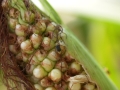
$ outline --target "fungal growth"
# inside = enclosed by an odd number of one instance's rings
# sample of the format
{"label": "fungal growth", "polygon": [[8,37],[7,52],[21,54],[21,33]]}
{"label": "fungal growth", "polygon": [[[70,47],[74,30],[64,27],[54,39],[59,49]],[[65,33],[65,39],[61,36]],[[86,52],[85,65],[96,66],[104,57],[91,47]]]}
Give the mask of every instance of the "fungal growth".
{"label": "fungal growth", "polygon": [[2,75],[3,81],[6,86],[8,90],[99,90],[99,89],[96,84],[92,81],[91,81],[89,76],[84,67],[80,62],[70,55],[62,38],[62,33],[64,33],[61,26],[53,21],[34,6],[30,0],[1,0],[0,3],[1,3],[0,8],[0,59],[1,69],[3,73]]}

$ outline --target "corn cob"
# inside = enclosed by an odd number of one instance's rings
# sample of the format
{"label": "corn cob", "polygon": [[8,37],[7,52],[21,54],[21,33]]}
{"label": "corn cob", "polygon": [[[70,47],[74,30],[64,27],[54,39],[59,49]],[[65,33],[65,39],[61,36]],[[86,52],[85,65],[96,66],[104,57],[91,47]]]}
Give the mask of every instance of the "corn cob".
{"label": "corn cob", "polygon": [[[6,81],[4,82],[8,88],[8,89],[23,90],[99,90],[99,89],[96,84],[92,81],[90,79],[89,75],[84,68],[84,66],[68,53],[66,46],[63,39],[62,38],[62,34],[64,37],[66,36],[63,31],[61,26],[56,23],[53,21],[48,17],[41,12],[37,10],[35,6],[28,0],[3,0],[2,5],[3,9],[5,10],[4,14],[6,17],[8,21],[8,32],[7,30],[8,36],[8,48],[11,55],[13,56],[14,60],[11,61],[14,61],[10,70],[10,72],[12,68],[13,71],[8,74],[11,75],[7,77],[11,80],[9,81],[14,83],[12,84]],[[13,70],[14,68],[15,66],[17,70]],[[11,62],[6,63],[9,65],[10,63]],[[9,73],[7,70],[7,74]],[[1,66],[4,67],[6,66]]]}

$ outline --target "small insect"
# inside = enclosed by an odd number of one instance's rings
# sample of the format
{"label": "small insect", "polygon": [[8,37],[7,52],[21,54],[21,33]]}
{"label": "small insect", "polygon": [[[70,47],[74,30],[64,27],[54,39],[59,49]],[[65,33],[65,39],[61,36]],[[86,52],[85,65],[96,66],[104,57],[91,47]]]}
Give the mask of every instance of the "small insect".
{"label": "small insect", "polygon": [[61,50],[60,44],[59,43],[57,46],[56,44],[56,49],[59,53]]}

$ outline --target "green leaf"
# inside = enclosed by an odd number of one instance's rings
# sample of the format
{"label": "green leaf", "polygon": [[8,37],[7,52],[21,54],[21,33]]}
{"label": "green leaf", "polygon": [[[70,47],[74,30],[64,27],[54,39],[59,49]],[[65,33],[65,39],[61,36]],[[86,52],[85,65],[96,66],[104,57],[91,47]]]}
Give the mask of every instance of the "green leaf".
{"label": "green leaf", "polygon": [[80,63],[84,66],[86,70],[89,74],[92,80],[95,81],[100,88],[100,90],[118,90],[117,88],[107,75],[105,73],[97,62],[88,51],[82,44],[73,34],[73,33],[69,31],[71,30],[66,29],[64,29],[64,31],[67,35],[67,38],[64,38],[64,42],[66,43],[68,52],[70,52],[76,59],[80,61]]}
{"label": "green leaf", "polygon": [[50,7],[52,6],[46,1],[48,0],[39,0],[44,8],[48,16],[56,22],[60,24],[62,24],[62,22],[59,16],[53,8],[54,7]]}

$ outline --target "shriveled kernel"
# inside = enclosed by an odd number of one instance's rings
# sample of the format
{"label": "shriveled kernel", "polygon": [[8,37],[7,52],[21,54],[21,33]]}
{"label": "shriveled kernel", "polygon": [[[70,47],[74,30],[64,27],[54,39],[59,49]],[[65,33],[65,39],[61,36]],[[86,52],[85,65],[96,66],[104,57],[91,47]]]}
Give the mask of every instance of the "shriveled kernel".
{"label": "shriveled kernel", "polygon": [[51,39],[47,37],[44,37],[43,42],[43,43],[45,46],[49,46]]}
{"label": "shriveled kernel", "polygon": [[51,35],[51,39],[55,42],[57,42],[58,38],[58,36],[59,36],[57,32],[55,31],[56,32],[52,32]]}
{"label": "shriveled kernel", "polygon": [[40,61],[42,61],[47,55],[45,51],[43,50],[38,50],[35,54],[36,58]]}
{"label": "shriveled kernel", "polygon": [[41,64],[44,69],[48,72],[50,72],[53,68],[55,63],[52,61],[46,58],[42,61],[42,63]]}
{"label": "shriveled kernel", "polygon": [[75,59],[67,52],[66,51],[64,58],[67,63],[70,63],[74,61]]}
{"label": "shriveled kernel", "polygon": [[47,57],[51,60],[54,61],[58,61],[60,58],[59,54],[54,50],[54,49],[50,51]]}
{"label": "shriveled kernel", "polygon": [[34,65],[38,65],[40,63],[38,59],[37,59],[35,55],[33,56],[32,56],[29,58],[30,62],[30,64]]}
{"label": "shriveled kernel", "polygon": [[25,62],[27,62],[29,58],[29,54],[25,53],[22,53],[22,60]]}
{"label": "shriveled kernel", "polygon": [[42,17],[40,13],[38,12],[36,12],[35,15],[36,20],[40,20]]}
{"label": "shriveled kernel", "polygon": [[32,34],[30,39],[32,43],[34,48],[36,49],[40,46],[42,39],[43,38],[39,35],[34,33],[35,34]]}
{"label": "shriveled kernel", "polygon": [[23,25],[17,24],[15,30],[16,35],[21,36],[26,36],[27,34],[28,27],[25,25]]}
{"label": "shriveled kernel", "polygon": [[11,8],[9,11],[9,13],[10,17],[15,18],[17,18],[19,13],[20,12],[15,9],[16,8]]}
{"label": "shriveled kernel", "polygon": [[17,19],[9,18],[9,26],[11,31],[14,32],[14,30],[18,22]]}
{"label": "shriveled kernel", "polygon": [[45,50],[49,50],[53,48],[55,44],[49,37],[44,37],[43,39],[42,46],[43,46]]}
{"label": "shriveled kernel", "polygon": [[50,31],[54,31],[56,28],[56,24],[54,22],[50,22],[52,23],[48,24],[46,31],[46,32]]}
{"label": "shriveled kernel", "polygon": [[47,73],[39,64],[33,71],[33,75],[37,78],[41,79],[45,77],[47,74]]}
{"label": "shriveled kernel", "polygon": [[30,11],[26,11],[24,16],[25,22],[32,24],[34,22],[35,18],[35,14],[34,13]]}
{"label": "shriveled kernel", "polygon": [[44,78],[40,81],[40,85],[43,87],[48,87],[53,86],[53,82],[47,77]]}
{"label": "shriveled kernel", "polygon": [[32,29],[33,33],[39,34],[42,34],[45,30],[46,29],[46,25],[44,21],[38,21],[35,25],[35,27],[34,25]]}
{"label": "shriveled kernel", "polygon": [[9,33],[9,36],[8,43],[13,45],[13,43],[14,45],[17,39],[17,36],[15,34],[11,33]]}
{"label": "shriveled kernel", "polygon": [[45,34],[44,35],[50,38],[55,42],[57,42],[58,38],[58,36],[59,36],[57,31],[55,30],[56,31],[51,31],[45,32]]}
{"label": "shriveled kernel", "polygon": [[25,40],[27,41],[23,41],[20,46],[23,52],[30,54],[33,52],[32,42],[31,44],[30,40]]}
{"label": "shriveled kernel", "polygon": [[20,44],[24,41],[26,40],[26,38],[22,36],[18,36],[17,39],[17,43]]}
{"label": "shriveled kernel", "polygon": [[63,61],[59,61],[57,62],[55,67],[62,71],[63,72],[65,72],[68,68],[68,66],[66,62],[62,60]]}
{"label": "shriveled kernel", "polygon": [[68,85],[66,84],[69,84],[63,81],[59,81],[61,82],[57,83],[54,85],[57,90],[68,90],[67,87],[68,89]]}

